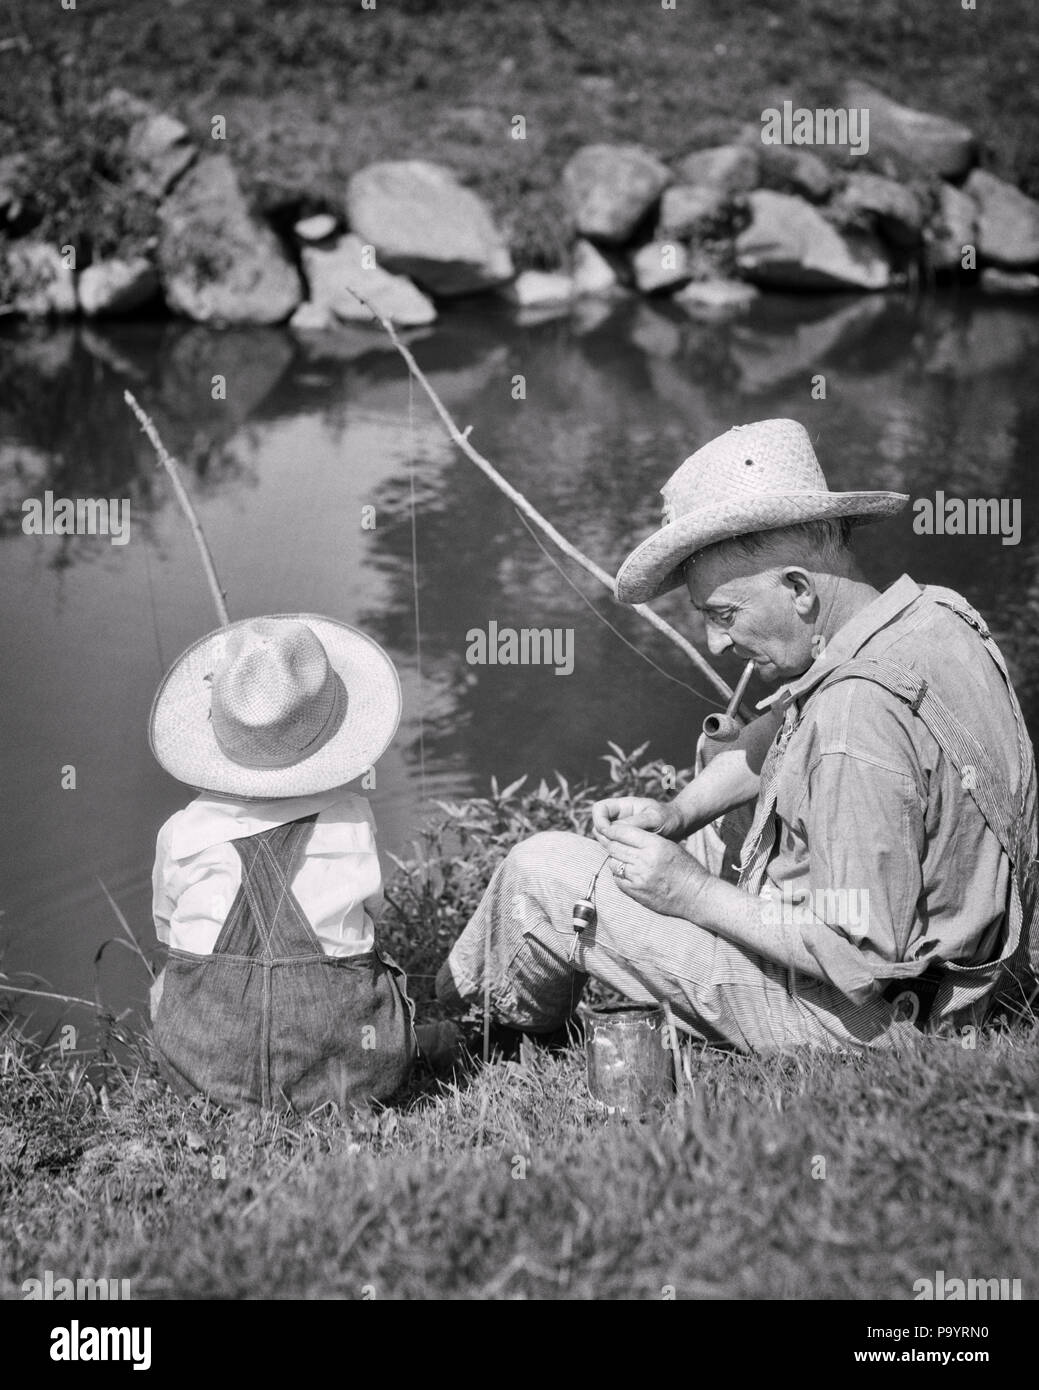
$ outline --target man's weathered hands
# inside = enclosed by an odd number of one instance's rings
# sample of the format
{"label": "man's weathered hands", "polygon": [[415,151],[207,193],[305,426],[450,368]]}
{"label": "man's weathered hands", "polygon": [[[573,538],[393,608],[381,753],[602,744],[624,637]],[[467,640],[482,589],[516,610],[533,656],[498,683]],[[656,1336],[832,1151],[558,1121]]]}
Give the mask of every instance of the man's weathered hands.
{"label": "man's weathered hands", "polygon": [[669,804],[659,802],[651,798],[630,796],[606,799],[595,803],[592,809],[592,826],[594,836],[604,848],[609,849],[608,835],[619,821],[656,832],[660,836],[669,838],[682,832],[678,816]]}
{"label": "man's weathered hands", "polygon": [[695,920],[695,903],[698,893],[712,875],[681,846],[639,827],[629,819],[613,821],[600,839],[610,853],[609,867],[619,888],[628,896],[642,905],[661,914]]}

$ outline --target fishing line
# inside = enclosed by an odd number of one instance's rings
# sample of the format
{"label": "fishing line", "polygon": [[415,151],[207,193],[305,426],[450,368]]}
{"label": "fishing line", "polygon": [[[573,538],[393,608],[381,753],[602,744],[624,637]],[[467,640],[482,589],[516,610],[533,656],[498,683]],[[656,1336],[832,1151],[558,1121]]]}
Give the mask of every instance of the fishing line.
{"label": "fishing line", "polygon": [[146,542],[144,549],[144,555],[153,628],[160,665],[160,676],[165,672],[166,666],[159,629],[151,569],[149,547]]}
{"label": "fishing line", "polygon": [[558,561],[545,546],[522,513],[516,508],[516,514],[538,547],[567,583],[601,622],[627,647],[666,679],[680,685],[698,698],[721,708],[721,704],[716,697],[698,690],[658,665],[653,659],[627,639],[591,601],[569,576]]}
{"label": "fishing line", "polygon": [[[598,878],[609,863],[611,855],[607,854],[592,876],[586,894],[574,904],[572,912],[572,926],[574,934],[568,956],[568,964],[573,964],[578,945],[583,938],[583,934],[589,927],[594,927],[597,920],[597,909],[595,905],[595,892]],[[577,966],[571,970],[570,1006],[568,1012],[568,1023],[573,1017],[575,1009]]]}
{"label": "fishing line", "polygon": [[417,549],[417,535],[414,458],[415,453],[414,399],[412,374],[408,373],[409,465],[411,550],[413,601],[415,618],[416,664],[418,691],[418,719],[421,797],[424,802],[427,798],[424,741],[424,723],[422,709],[422,664]]}

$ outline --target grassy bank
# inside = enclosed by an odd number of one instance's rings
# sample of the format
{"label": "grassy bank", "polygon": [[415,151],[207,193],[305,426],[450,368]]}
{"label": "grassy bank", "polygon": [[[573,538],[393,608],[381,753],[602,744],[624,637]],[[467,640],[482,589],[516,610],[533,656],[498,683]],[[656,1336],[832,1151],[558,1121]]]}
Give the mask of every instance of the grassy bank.
{"label": "grassy bank", "polygon": [[0,1227],[0,1295],[19,1298],[23,1280],[44,1276],[129,1278],[132,1297],[643,1298],[679,1297],[912,1299],[914,1280],[936,1276],[1021,1278],[1029,1299],[1039,1258],[1039,1194],[1035,1178],[1035,1034],[981,1036],[974,1050],[931,1040],[902,1055],[760,1061],[705,1053],[690,1059],[695,1086],[658,1121],[627,1125],[604,1120],[588,1097],[577,1051],[495,1063],[445,1085],[428,1084],[407,1103],[362,1124],[223,1117],[208,1107],[180,1107],[143,1074],[93,1071],[7,1040],[0,1050],[0,1165],[5,1191]]}
{"label": "grassy bank", "polygon": [[[1022,1278],[1027,1298],[1039,1256],[1039,1186],[1035,1177],[1037,1024],[970,1037],[916,1040],[901,1054],[753,1059],[693,1049],[687,1054],[692,1081],[661,1115],[640,1125],[607,1120],[588,1094],[580,1048],[549,1054],[525,1045],[517,1060],[470,1061],[445,1082],[421,1070],[397,1105],[363,1119],[228,1116],[208,1104],[181,1105],[157,1081],[146,1039],[83,1055],[25,1041],[11,1026],[0,1037],[0,1297],[20,1298],[23,1281],[45,1277],[129,1279],[133,1298],[263,1297],[496,1298],[740,1298],[913,1298],[913,1282],[943,1269],[948,1277]],[[603,789],[560,782],[553,787],[493,789],[490,797],[449,808],[391,880],[383,938],[410,971],[421,1018],[435,1017],[430,977],[508,845],[539,828],[586,827],[590,803]],[[611,754],[608,788],[639,795],[659,789],[662,764]]]}
{"label": "grassy bank", "polygon": [[[551,264],[566,239],[557,190],[561,166],[579,144],[596,140],[641,140],[668,156],[717,141],[783,99],[806,105],[837,101],[843,80],[855,76],[874,81],[898,99],[962,119],[977,131],[986,165],[1039,195],[1039,158],[1033,137],[1039,115],[1039,91],[1029,77],[1039,65],[1039,32],[1029,0],[1002,0],[966,11],[950,0],[805,1],[783,5],[757,0],[717,0],[709,6],[678,0],[674,11],[643,0],[557,0],[549,4],[483,0],[445,6],[433,0],[386,0],[371,11],[337,1],[227,0],[215,9],[199,0],[93,0],[71,12],[25,0],[4,0],[7,39],[0,53],[0,146],[29,151],[42,169],[34,192],[45,206],[47,234],[66,239],[76,222],[101,244],[145,233],[114,188],[110,136],[89,113],[90,102],[115,84],[145,96],[184,119],[204,148],[231,152],[270,213],[343,207],[346,180],[354,170],[381,157],[423,157],[445,161],[488,198],[507,231],[520,264]],[[227,118],[227,141],[211,141],[211,122],[216,114]],[[518,113],[526,119],[526,140],[512,139],[511,120]]]}

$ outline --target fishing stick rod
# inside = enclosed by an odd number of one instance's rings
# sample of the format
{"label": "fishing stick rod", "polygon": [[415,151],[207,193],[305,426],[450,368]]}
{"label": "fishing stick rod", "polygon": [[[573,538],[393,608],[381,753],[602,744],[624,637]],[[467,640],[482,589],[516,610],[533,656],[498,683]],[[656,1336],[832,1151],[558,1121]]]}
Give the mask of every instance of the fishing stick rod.
{"label": "fishing stick rod", "polygon": [[[391,319],[378,313],[368,300],[347,285],[349,292],[379,323],[406,364],[410,373],[426,393],[451,440],[512,503],[522,515],[529,519],[555,546],[603,585],[617,603],[614,578],[564,537],[469,441],[472,425],[461,431],[410,351],[398,336]],[[677,646],[727,702],[731,702],[734,692],[694,646],[679,632],[645,604],[630,605],[636,612]]]}
{"label": "fishing stick rod", "polygon": [[177,499],[188,521],[197,544],[205,574],[221,626],[227,626],[230,622],[226,601],[226,594],[220,583],[212,556],[200,522],[182,481],[178,464],[165,447],[152,420],[142,408],[129,390],[124,390],[124,400],[131,409],[152,446],[160,463],[170,478]]}

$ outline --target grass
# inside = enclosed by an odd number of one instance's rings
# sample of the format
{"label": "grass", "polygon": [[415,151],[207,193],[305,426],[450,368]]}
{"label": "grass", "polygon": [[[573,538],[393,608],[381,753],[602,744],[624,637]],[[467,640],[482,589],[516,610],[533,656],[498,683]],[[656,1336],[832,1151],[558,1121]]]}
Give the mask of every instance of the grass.
{"label": "grass", "polygon": [[1018,1034],[986,1033],[971,1050],[953,1041],[924,1040],[901,1054],[756,1059],[705,1052],[690,1058],[694,1085],[658,1119],[640,1124],[606,1120],[587,1096],[580,1052],[528,1052],[520,1063],[495,1061],[448,1083],[423,1082],[401,1106],[345,1125],[328,1118],[229,1117],[204,1104],[181,1107],[141,1069],[115,1069],[33,1050],[11,1035],[0,1044],[0,1168],[5,1195],[0,1223],[0,1296],[19,1297],[21,1282],[51,1269],[57,1277],[127,1278],[134,1298],[506,1298],[639,1299],[684,1298],[911,1299],[916,1278],[1021,1277],[1027,1299],[1039,1257],[1039,1194],[1035,1178],[1035,1030]]}
{"label": "grass", "polygon": [[[445,5],[433,0],[393,0],[369,11],[337,0],[224,0],[216,9],[200,0],[158,5],[152,0],[93,0],[72,12],[26,0],[0,0],[9,45],[0,50],[0,147],[27,151],[41,172],[29,180],[48,236],[105,248],[146,234],[109,180],[119,156],[91,114],[91,103],[115,85],[145,96],[186,121],[203,150],[229,152],[266,210],[283,222],[300,211],[343,210],[349,174],[375,159],[419,157],[444,161],[484,195],[505,227],[519,265],[554,265],[567,243],[566,217],[558,198],[560,169],[579,144],[598,140],[640,140],[669,157],[730,137],[743,122],[759,123],[762,108],[788,98],[809,106],[837,102],[845,78],[871,79],[898,99],[965,120],[977,132],[988,167],[1039,194],[1039,156],[1033,136],[1039,116],[1039,88],[1028,79],[1039,63],[1039,35],[1030,0],[1001,0],[969,12],[949,0],[878,0],[849,8],[847,0],[718,0],[709,7],[681,1],[673,12],[642,0],[560,0],[540,7],[493,0]],[[227,118],[227,142],[210,139],[213,116]],[[510,137],[516,114],[526,117],[526,140]]]}
{"label": "grass", "polygon": [[[421,1070],[395,1106],[352,1117],[228,1114],[204,1102],[181,1104],[157,1080],[147,1038],[128,1037],[109,1013],[100,1042],[89,1056],[27,1039],[10,1026],[0,1036],[0,1297],[18,1298],[28,1278],[129,1278],[133,1298],[685,1298],[910,1299],[920,1278],[1022,1278],[1027,1298],[1039,1255],[1035,1091],[1039,1022],[992,1027],[976,1037],[916,1038],[899,1053],[752,1058],[687,1047],[689,1083],[663,1111],[641,1124],[608,1119],[588,1094],[582,1050],[542,1051],[525,1042],[518,1060],[469,1061],[445,1081]],[[559,780],[555,786],[492,788],[490,797],[444,808],[444,821],[428,830],[391,881],[382,938],[413,974],[421,1019],[436,1016],[428,980],[509,844],[539,828],[585,828],[591,802],[606,789]],[[609,791],[646,795],[658,786],[662,767],[615,748],[607,757]]]}

